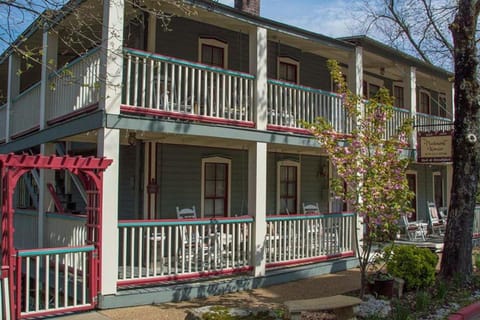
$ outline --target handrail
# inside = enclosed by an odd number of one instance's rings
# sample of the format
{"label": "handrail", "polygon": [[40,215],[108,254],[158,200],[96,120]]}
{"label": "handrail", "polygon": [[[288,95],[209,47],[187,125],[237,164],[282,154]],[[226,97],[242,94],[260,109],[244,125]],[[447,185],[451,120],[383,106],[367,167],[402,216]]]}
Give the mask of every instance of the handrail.
{"label": "handrail", "polygon": [[325,219],[343,217],[349,217],[357,215],[354,213],[323,213],[315,214],[317,213],[313,214],[306,214],[284,215],[270,215],[266,217],[266,221],[281,221],[300,220],[321,219]]}
{"label": "handrail", "polygon": [[437,120],[446,121],[450,121],[453,125],[453,120],[449,118],[442,117],[434,115],[428,114],[417,112],[416,115],[421,117],[423,118],[427,118]]}
{"label": "handrail", "polygon": [[90,252],[95,250],[95,248],[93,245],[91,245],[86,246],[67,247],[51,248],[34,249],[22,250],[18,250],[16,254],[20,257],[24,257],[41,256],[58,254],[71,253],[86,252]]}
{"label": "handrail", "polygon": [[60,75],[63,71],[68,69],[79,63],[83,60],[89,57],[94,54],[98,51],[100,50],[100,46],[95,48],[88,51],[84,54],[79,56],[59,69],[56,70],[50,73],[49,72],[48,79],[50,80],[54,77]]}
{"label": "handrail", "polygon": [[164,226],[187,225],[207,225],[211,224],[234,223],[249,223],[254,221],[253,217],[249,216],[239,216],[241,217],[228,218],[230,217],[212,218],[206,218],[184,219],[169,219],[147,220],[122,220],[118,222],[118,227],[128,227],[151,226]]}
{"label": "handrail", "polygon": [[318,93],[334,97],[342,98],[342,95],[337,93],[332,92],[305,86],[295,84],[278,80],[274,79],[268,79],[267,82],[271,84],[278,85],[304,91],[315,93]]}
{"label": "handrail", "polygon": [[207,65],[176,58],[166,56],[132,49],[128,48],[124,48],[124,52],[134,55],[152,59],[157,60],[173,63],[196,68],[204,70],[209,71],[220,73],[228,75],[236,76],[248,79],[255,79],[255,76],[250,74],[237,71],[228,70]]}
{"label": "handrail", "polygon": [[41,85],[41,81],[39,81],[29,87],[25,90],[23,91],[17,96],[13,98],[12,99],[12,103],[14,103],[20,100],[21,98],[29,93]]}

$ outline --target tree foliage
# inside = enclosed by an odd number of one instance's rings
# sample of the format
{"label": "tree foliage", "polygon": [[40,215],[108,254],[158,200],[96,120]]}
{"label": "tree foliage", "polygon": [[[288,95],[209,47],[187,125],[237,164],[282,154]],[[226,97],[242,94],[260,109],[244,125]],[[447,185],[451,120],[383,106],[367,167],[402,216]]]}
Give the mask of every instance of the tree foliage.
{"label": "tree foliage", "polygon": [[408,157],[402,157],[404,149],[408,147],[408,139],[411,128],[411,120],[406,120],[396,134],[392,136],[387,136],[387,124],[393,114],[392,99],[385,88],[381,89],[374,98],[361,103],[362,107],[358,107],[361,101],[360,97],[354,95],[347,89],[337,61],[329,60],[329,66],[332,76],[344,99],[344,105],[351,120],[356,124],[356,128],[348,135],[343,136],[338,134],[327,120],[322,118],[317,119],[316,123],[307,126],[325,149],[335,167],[340,178],[333,183],[336,194],[340,194],[351,206],[361,219],[364,227],[362,249],[359,256],[360,267],[362,275],[362,296],[365,288],[367,267],[373,244],[393,240],[398,230],[401,214],[410,214],[413,195],[409,188],[406,176],[406,171],[409,161]]}

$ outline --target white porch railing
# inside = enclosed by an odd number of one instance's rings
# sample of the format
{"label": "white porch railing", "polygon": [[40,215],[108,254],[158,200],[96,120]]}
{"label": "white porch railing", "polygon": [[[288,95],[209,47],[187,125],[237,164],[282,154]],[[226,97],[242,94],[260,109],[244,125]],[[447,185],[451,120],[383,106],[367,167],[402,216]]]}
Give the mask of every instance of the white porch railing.
{"label": "white porch railing", "polygon": [[160,55],[147,53],[130,49],[125,49],[126,55],[124,81],[125,87],[124,104],[140,113],[160,112],[171,116],[180,115],[189,115],[193,117],[209,117],[202,120],[221,119],[227,121],[251,122],[253,118],[253,89],[254,77],[251,75],[222,69]]}
{"label": "white porch railing", "polygon": [[86,244],[86,216],[82,215],[48,213],[46,216],[45,229],[45,247],[62,247],[81,246]]}
{"label": "white porch railing", "polygon": [[118,284],[123,285],[148,282],[226,274],[245,271],[251,269],[251,231],[253,220],[249,215],[244,217],[207,219],[120,221],[119,226],[119,267]]}
{"label": "white porch railing", "polygon": [[344,213],[340,214],[316,214],[280,216],[267,216],[267,230],[265,242],[265,246],[267,267],[301,263],[301,262],[320,261],[328,257],[353,255],[355,244],[356,215],[352,213]]}
{"label": "white porch railing", "polygon": [[21,318],[54,314],[60,312],[73,311],[91,308],[92,300],[88,280],[87,265],[88,257],[94,250],[94,246],[85,246],[81,247],[57,248],[50,249],[20,250],[17,254],[17,262],[18,274],[17,289],[20,295],[16,296],[21,299],[21,303],[17,302],[21,307],[20,314]]}
{"label": "white porch railing", "polygon": [[418,132],[431,131],[447,131],[453,129],[453,120],[436,116],[421,113],[417,113],[416,116],[415,125]]}
{"label": "white porch railing", "polygon": [[0,106],[0,141],[5,140],[6,138],[6,128],[7,110],[7,104],[3,104],[5,105]]}
{"label": "white porch railing", "polygon": [[394,107],[393,110],[393,114],[392,116],[387,123],[386,136],[387,140],[396,134],[398,129],[402,126],[407,119],[411,117],[409,110],[402,109]]}
{"label": "white porch railing", "polygon": [[347,112],[343,105],[342,98],[340,95],[333,93],[292,84],[270,79],[268,82],[268,124],[276,126],[303,129],[301,121],[313,123],[317,117],[322,117],[330,122],[337,132],[346,134],[351,132],[353,125],[351,119],[347,116]]}
{"label": "white porch railing", "polygon": [[46,120],[48,121],[63,117],[74,112],[79,112],[84,108],[93,105],[99,101],[100,80],[100,52],[99,48],[95,48],[57,71],[49,75],[49,90],[47,92]]}
{"label": "white porch railing", "polygon": [[39,126],[40,98],[40,81],[13,99],[12,107],[10,111],[10,135],[16,135],[30,130]]}

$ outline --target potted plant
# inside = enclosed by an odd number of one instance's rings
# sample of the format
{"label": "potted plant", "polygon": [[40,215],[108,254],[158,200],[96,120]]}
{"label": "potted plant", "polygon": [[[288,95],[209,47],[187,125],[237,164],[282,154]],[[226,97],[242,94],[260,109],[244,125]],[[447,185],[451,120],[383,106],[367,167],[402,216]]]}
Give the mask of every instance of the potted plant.
{"label": "potted plant", "polygon": [[[394,279],[393,275],[389,273],[386,269],[387,261],[390,254],[385,252],[385,250],[381,249],[375,252],[373,258],[370,263],[369,273],[367,277],[368,282],[369,286],[370,292],[378,296],[383,296],[389,298],[393,297],[394,287]],[[389,248],[390,246],[384,247]]]}

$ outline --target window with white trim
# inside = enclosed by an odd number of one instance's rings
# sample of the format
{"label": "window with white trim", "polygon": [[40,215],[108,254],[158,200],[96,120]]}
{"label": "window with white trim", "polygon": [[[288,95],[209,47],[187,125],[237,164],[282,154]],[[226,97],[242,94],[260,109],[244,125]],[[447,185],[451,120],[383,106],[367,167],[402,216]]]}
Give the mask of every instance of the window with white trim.
{"label": "window with white trim", "polygon": [[438,116],[446,118],[447,116],[447,104],[446,95],[444,94],[439,94],[438,99],[438,110],[439,108]]}
{"label": "window with white trim", "polygon": [[404,101],[404,89],[403,87],[394,85],[393,88],[394,106],[398,108],[401,108],[406,109],[406,107]]}
{"label": "window with white trim", "polygon": [[277,213],[282,214],[296,213],[299,212],[300,181],[300,166],[299,162],[288,160],[284,160],[277,163]]}
{"label": "window with white trim", "polygon": [[228,43],[218,40],[214,38],[199,38],[199,62],[213,66],[223,68],[228,68]]}
{"label": "window with white trim", "polygon": [[430,94],[428,91],[422,90],[421,90],[419,94],[419,102],[417,106],[417,112],[425,114],[431,114],[431,103]]}
{"label": "window with white trim", "polygon": [[384,86],[384,84],[383,80],[369,76],[365,76],[363,83],[363,95],[365,99],[369,99],[374,97],[380,89],[380,88]]}
{"label": "window with white trim", "polygon": [[230,210],[231,170],[231,160],[223,157],[211,157],[202,159],[202,178],[201,199],[202,217],[222,217],[229,216]]}
{"label": "window with white trim", "polygon": [[277,64],[277,76],[279,80],[293,83],[298,84],[299,82],[299,70],[300,64],[298,61],[288,57],[278,57]]}

